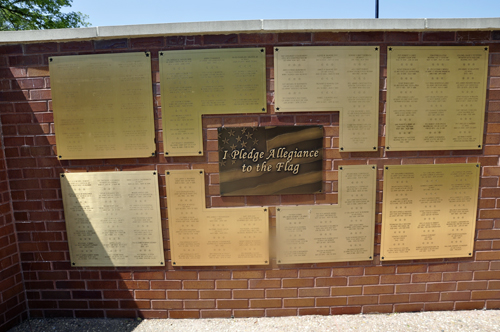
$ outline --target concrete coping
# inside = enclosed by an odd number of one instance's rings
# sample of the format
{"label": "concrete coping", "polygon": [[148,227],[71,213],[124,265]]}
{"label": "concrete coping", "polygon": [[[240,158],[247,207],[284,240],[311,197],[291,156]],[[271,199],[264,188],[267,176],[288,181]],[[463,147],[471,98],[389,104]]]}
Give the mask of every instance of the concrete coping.
{"label": "concrete coping", "polygon": [[0,32],[0,44],[59,41],[103,39],[158,36],[183,35],[225,34],[238,33],[266,33],[289,32],[326,32],[387,31],[443,31],[474,30],[483,31],[500,30],[500,18],[428,19],[304,19],[282,20],[255,20],[200,22],[151,24],[95,27],[83,28],[19,31],[8,31]]}

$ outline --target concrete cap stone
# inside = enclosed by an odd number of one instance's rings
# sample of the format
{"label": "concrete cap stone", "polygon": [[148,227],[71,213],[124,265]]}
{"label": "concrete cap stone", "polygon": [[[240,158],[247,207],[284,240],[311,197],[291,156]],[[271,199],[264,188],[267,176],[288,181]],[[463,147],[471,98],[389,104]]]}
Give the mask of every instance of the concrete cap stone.
{"label": "concrete cap stone", "polygon": [[445,31],[468,30],[481,30],[485,31],[500,30],[500,18],[433,19],[313,19],[257,20],[227,21],[175,23],[111,26],[82,28],[20,31],[10,31],[0,32],[0,44],[58,41],[85,40],[121,38],[178,35],[193,35],[247,33],[307,32],[316,32],[332,31],[336,32],[375,31]]}

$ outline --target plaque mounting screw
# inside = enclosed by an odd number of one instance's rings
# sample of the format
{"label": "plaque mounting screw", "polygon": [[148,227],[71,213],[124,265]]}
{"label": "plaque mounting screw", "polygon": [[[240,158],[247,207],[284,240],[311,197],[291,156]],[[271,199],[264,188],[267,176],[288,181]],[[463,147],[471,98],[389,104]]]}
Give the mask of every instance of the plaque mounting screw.
{"label": "plaque mounting screw", "polygon": [[279,51],[279,49],[277,48],[275,48],[275,51]]}
{"label": "plaque mounting screw", "polygon": [[176,265],[176,262],[171,263],[174,265]]}
{"label": "plaque mounting screw", "polygon": [[480,165],[478,164],[476,164],[476,167],[480,167]]}
{"label": "plaque mounting screw", "polygon": [[163,56],[163,52],[160,52],[160,56]]}
{"label": "plaque mounting screw", "polygon": [[275,109],[279,111],[280,108],[278,107]]}
{"label": "plaque mounting screw", "polygon": [[203,171],[200,171],[199,174],[203,174]]}
{"label": "plaque mounting screw", "polygon": [[277,211],[281,211],[279,207],[277,210]]}
{"label": "plaque mounting screw", "polygon": [[478,145],[478,148],[481,148],[481,145]]}
{"label": "plaque mounting screw", "polygon": [[156,175],[156,172],[153,172],[153,175]]}
{"label": "plaque mounting screw", "polygon": [[259,50],[262,52],[264,52],[264,49]]}
{"label": "plaque mounting screw", "polygon": [[167,172],[167,175],[170,175],[170,172]]}
{"label": "plaque mounting screw", "polygon": [[164,262],[160,262],[161,265],[164,265]]}
{"label": "plaque mounting screw", "polygon": [[147,52],[145,52],[146,57],[149,57],[149,53]]}
{"label": "plaque mounting screw", "polygon": [[62,156],[61,155],[58,156],[61,160]]}
{"label": "plaque mounting screw", "polygon": [[165,151],[165,155],[168,155],[170,153],[166,152]]}
{"label": "plaque mounting screw", "polygon": [[385,167],[386,170],[390,169],[388,168],[390,167]]}
{"label": "plaque mounting screw", "polygon": [[263,113],[265,110],[265,108],[262,108]]}
{"label": "plaque mounting screw", "polygon": [[280,259],[278,262],[279,263],[281,263]]}
{"label": "plaque mounting screw", "polygon": [[53,60],[53,58],[49,58],[49,61],[52,62]]}
{"label": "plaque mounting screw", "polygon": [[472,253],[469,253],[469,257],[471,254]]}
{"label": "plaque mounting screw", "polygon": [[265,261],[265,264],[268,264],[268,261]]}
{"label": "plaque mounting screw", "polygon": [[378,47],[375,47],[375,50],[378,51]]}
{"label": "plaque mounting screw", "polygon": [[73,262],[72,264],[73,266],[77,264]]}
{"label": "plaque mounting screw", "polygon": [[63,174],[61,174],[61,177],[65,177],[65,175]]}
{"label": "plaque mounting screw", "polygon": [[345,149],[342,147],[339,149],[342,151]]}
{"label": "plaque mounting screw", "polygon": [[152,156],[155,156],[155,152],[152,152]]}
{"label": "plaque mounting screw", "polygon": [[343,167],[339,167],[339,170],[343,170]]}
{"label": "plaque mounting screw", "polygon": [[372,259],[372,256],[369,256],[369,259]]}
{"label": "plaque mounting screw", "polygon": [[375,166],[372,166],[372,169],[376,169]]}
{"label": "plaque mounting screw", "polygon": [[265,212],[267,212],[267,209],[264,209]]}
{"label": "plaque mounting screw", "polygon": [[389,150],[391,148],[388,146],[386,146],[386,150]]}
{"label": "plaque mounting screw", "polygon": [[485,47],[484,50],[487,51],[488,49],[488,47]]}
{"label": "plaque mounting screw", "polygon": [[202,154],[202,152],[200,151],[197,153]]}
{"label": "plaque mounting screw", "polygon": [[392,51],[392,47],[391,48],[390,46],[389,51]]}
{"label": "plaque mounting screw", "polygon": [[383,257],[381,257],[381,259],[386,259]]}
{"label": "plaque mounting screw", "polygon": [[377,147],[373,147],[373,150],[377,150]]}

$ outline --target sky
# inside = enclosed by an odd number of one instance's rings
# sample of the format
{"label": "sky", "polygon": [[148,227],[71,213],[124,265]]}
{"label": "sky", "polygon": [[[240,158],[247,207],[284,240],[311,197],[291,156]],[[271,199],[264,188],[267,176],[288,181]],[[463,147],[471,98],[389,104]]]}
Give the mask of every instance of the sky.
{"label": "sky", "polygon": [[[375,0],[309,0],[305,1],[289,0],[150,0],[73,0],[73,6],[64,11],[79,11],[89,16],[87,20],[93,26],[104,26],[165,23],[270,19],[325,19],[348,18],[375,18]],[[379,18],[463,18],[500,17],[500,0],[379,0]]]}

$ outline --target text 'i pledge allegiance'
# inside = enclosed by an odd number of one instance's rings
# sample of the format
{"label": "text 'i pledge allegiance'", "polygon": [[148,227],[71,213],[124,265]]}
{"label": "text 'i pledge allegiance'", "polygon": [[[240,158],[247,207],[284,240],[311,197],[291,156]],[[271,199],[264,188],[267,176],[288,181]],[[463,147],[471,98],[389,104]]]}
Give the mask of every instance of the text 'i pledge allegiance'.
{"label": "text 'i pledge allegiance'", "polygon": [[[260,164],[256,165],[256,172],[268,172],[272,171],[272,165],[267,165],[267,161],[271,159],[286,159],[286,162],[280,162],[276,164],[276,172],[288,171],[295,175],[299,173],[300,164],[292,164],[293,158],[317,158],[319,155],[319,150],[300,150],[296,149],[291,151],[286,150],[283,146],[277,149],[273,148],[266,153],[262,151],[259,151],[254,148],[249,152],[244,149],[234,150],[228,153],[228,150],[224,150],[223,160],[227,160],[229,158],[233,160],[248,160],[257,163],[263,162]],[[242,164],[242,172],[251,172],[254,166]]]}

